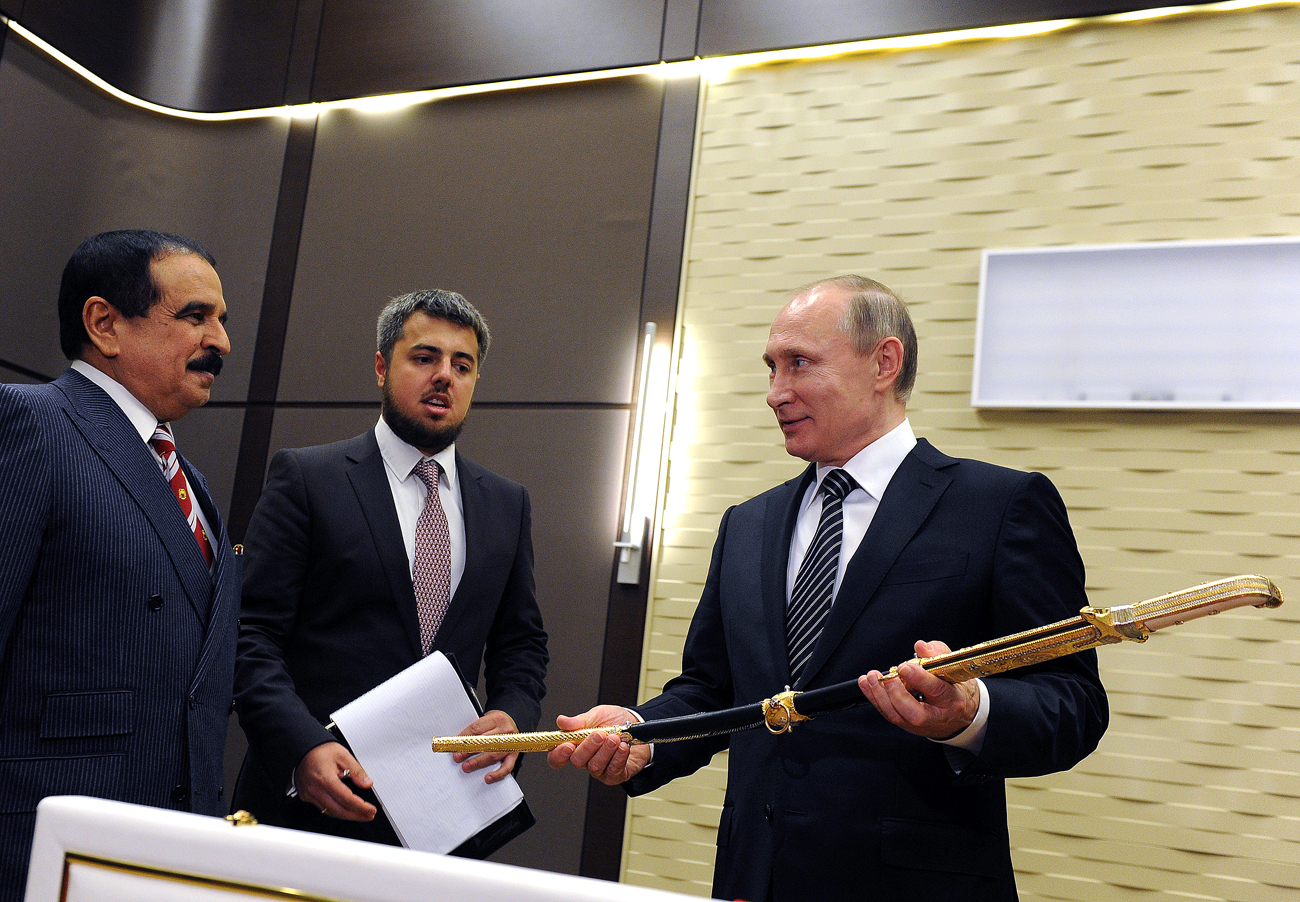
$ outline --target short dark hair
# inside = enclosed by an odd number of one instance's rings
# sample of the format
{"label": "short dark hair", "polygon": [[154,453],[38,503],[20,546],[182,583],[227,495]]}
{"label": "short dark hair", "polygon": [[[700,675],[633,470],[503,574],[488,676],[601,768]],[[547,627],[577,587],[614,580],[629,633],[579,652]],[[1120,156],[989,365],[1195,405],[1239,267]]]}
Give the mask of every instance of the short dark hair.
{"label": "short dark hair", "polygon": [[391,364],[393,349],[404,333],[405,324],[414,313],[421,312],[429,316],[473,329],[478,343],[478,364],[481,365],[486,356],[490,342],[490,333],[487,322],[479,311],[459,293],[443,289],[427,289],[409,293],[393,299],[382,309],[377,322],[377,348],[386,364]]}
{"label": "short dark hair", "polygon": [[61,349],[68,360],[77,359],[90,341],[82,317],[85,302],[92,297],[101,297],[128,318],[144,317],[162,296],[151,271],[153,261],[174,254],[196,254],[215,268],[215,260],[211,253],[193,240],[176,235],[150,230],[132,229],[107,231],[85,239],[73,253],[63,271],[58,299]]}

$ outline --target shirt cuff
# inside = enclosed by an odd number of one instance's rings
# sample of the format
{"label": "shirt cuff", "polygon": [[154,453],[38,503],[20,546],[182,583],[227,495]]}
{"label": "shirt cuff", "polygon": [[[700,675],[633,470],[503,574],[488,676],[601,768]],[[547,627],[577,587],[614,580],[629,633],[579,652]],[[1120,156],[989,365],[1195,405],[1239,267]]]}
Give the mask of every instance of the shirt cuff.
{"label": "shirt cuff", "polygon": [[975,756],[980,753],[985,736],[990,706],[989,695],[982,680],[976,678],[975,682],[979,693],[979,702],[976,714],[970,725],[957,735],[945,740],[933,740],[946,746],[961,749]]}

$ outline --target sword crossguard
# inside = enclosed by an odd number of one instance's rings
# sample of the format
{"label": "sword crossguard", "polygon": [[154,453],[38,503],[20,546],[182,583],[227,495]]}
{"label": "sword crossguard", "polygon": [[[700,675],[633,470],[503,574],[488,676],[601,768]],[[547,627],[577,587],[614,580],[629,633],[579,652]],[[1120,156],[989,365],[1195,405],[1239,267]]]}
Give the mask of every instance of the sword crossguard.
{"label": "sword crossguard", "polygon": [[793,703],[794,697],[802,693],[792,690],[787,686],[785,691],[763,701],[762,706],[765,726],[771,734],[778,735],[790,731],[791,727],[794,722],[811,720],[811,718],[798,712]]}

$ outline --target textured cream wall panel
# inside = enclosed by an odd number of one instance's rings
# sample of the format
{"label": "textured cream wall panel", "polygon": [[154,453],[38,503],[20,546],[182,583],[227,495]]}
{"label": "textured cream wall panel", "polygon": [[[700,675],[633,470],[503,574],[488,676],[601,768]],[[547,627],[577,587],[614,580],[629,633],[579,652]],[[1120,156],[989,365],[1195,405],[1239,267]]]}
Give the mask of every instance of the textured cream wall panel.
{"label": "textured cream wall panel", "polygon": [[[725,508],[797,474],[764,403],[766,376],[760,359],[770,321],[792,288],[829,273],[857,271],[889,283],[910,303],[921,341],[920,374],[909,412],[916,430],[948,453],[1049,473],[1066,500],[1087,568],[1093,604],[1128,603],[1236,572],[1265,572],[1290,595],[1300,587],[1300,418],[1290,413],[975,411],[969,405],[981,249],[1300,234],[1300,9],[1281,5],[1249,11],[1200,13],[1126,24],[1101,19],[1051,34],[739,69],[706,89],[684,280],[674,421],[647,636],[643,699],[678,672],[682,644],[707,568],[716,526]],[[1300,601],[1277,610],[1235,612],[1099,653],[1113,709],[1111,727],[1099,750],[1069,773],[1008,784],[1013,849],[1023,899],[1143,901],[1153,896],[1261,902],[1293,898],[1300,887]],[[707,770],[630,804],[625,880],[707,895],[727,762],[723,754]]]}

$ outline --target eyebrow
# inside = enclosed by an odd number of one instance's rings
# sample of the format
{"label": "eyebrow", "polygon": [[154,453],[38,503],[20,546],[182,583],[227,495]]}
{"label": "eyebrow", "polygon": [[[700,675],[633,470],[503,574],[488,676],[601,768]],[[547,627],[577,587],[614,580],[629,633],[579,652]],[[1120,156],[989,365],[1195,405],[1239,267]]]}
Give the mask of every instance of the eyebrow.
{"label": "eyebrow", "polygon": [[[422,351],[440,354],[445,353],[445,349],[437,345],[425,344],[416,344],[411,347],[410,352],[414,353]],[[454,358],[466,359],[473,363],[477,364],[477,358],[471,353],[464,351],[453,351],[450,355]]]}
{"label": "eyebrow", "polygon": [[[174,317],[179,318],[194,312],[210,313],[216,309],[216,305],[211,303],[196,301],[191,301],[184,305],[174,313]],[[217,318],[223,325],[228,321],[228,310]]]}

